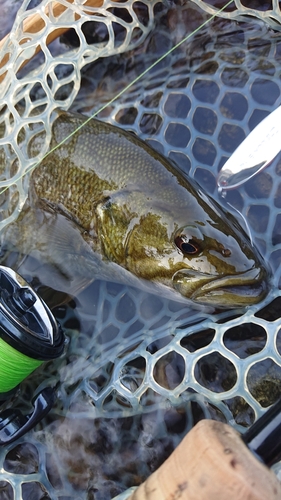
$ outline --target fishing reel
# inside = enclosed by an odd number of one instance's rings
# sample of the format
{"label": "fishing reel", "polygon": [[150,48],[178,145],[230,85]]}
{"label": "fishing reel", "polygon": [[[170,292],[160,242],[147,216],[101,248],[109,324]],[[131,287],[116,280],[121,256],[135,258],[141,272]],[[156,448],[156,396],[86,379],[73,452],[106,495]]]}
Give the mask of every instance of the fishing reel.
{"label": "fishing reel", "polygon": [[34,406],[33,412],[29,415],[23,415],[20,410],[11,408],[6,409],[1,412],[1,404],[6,403],[22,381],[39,366],[45,361],[55,359],[63,353],[65,338],[61,328],[57,323],[49,308],[22,277],[8,267],[0,266],[0,445],[5,445],[14,441],[23,435],[33,427],[50,411],[55,399],[55,390],[50,387],[44,388],[35,398],[33,402]]}

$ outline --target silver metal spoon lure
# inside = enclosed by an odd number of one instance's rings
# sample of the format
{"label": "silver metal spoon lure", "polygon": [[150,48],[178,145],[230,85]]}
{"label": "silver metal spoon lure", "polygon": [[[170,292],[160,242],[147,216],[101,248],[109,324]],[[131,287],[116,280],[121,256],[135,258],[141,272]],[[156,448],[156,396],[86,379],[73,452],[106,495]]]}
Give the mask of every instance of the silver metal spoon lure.
{"label": "silver metal spoon lure", "polygon": [[246,138],[238,147],[224,165],[219,174],[217,181],[218,190],[221,195],[225,196],[227,191],[235,188],[243,184],[271,163],[271,162],[281,150],[281,106],[272,112],[258,124]]}

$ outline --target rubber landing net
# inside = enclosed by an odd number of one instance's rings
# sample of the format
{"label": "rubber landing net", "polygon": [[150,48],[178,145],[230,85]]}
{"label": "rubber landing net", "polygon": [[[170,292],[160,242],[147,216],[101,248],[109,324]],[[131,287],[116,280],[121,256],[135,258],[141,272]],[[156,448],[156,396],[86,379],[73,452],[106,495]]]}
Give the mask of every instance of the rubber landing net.
{"label": "rubber landing net", "polygon": [[[281,163],[278,157],[268,169],[242,187],[228,194],[227,200],[247,218],[254,240],[274,270],[272,291],[264,302],[243,313],[236,311],[211,316],[133,289],[104,282],[96,282],[80,296],[74,307],[60,308],[55,312],[69,335],[66,354],[58,361],[45,364],[23,383],[15,401],[28,411],[30,396],[38,386],[57,385],[58,400],[51,414],[37,428],[14,445],[0,450],[0,498],[110,499],[127,488],[139,484],[165,459],[187,431],[202,417],[226,421],[242,432],[281,395],[280,261],[281,255]],[[59,0],[60,9],[54,11],[54,1],[22,2],[10,35],[2,47],[1,82],[1,189],[8,187],[1,195],[1,228],[14,219],[24,203],[29,177],[21,175],[41,158],[30,158],[28,145],[39,134],[46,138],[41,157],[48,149],[51,126],[57,108],[78,111],[90,116],[167,50],[209,18],[221,5],[211,2],[106,1],[97,9],[85,2]],[[204,27],[101,113],[100,118],[135,132],[180,165],[216,198],[216,175],[223,162],[256,124],[281,103],[281,43],[279,2],[273,2],[262,10],[246,8],[237,0],[223,14]],[[29,32],[26,23],[31,13],[36,13],[43,22],[39,33]],[[51,33],[71,26],[71,31],[48,44]],[[39,44],[41,51],[23,67],[23,62],[31,57]]]}

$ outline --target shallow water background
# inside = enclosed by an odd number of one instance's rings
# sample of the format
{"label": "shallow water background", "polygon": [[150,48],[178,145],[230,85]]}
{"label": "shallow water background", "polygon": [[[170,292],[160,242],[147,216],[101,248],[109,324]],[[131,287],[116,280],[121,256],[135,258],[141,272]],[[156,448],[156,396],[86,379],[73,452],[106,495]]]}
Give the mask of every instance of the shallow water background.
{"label": "shallow water background", "polygon": [[[139,291],[97,281],[67,307],[61,306],[54,311],[68,333],[68,348],[61,360],[46,364],[22,384],[16,400],[27,411],[30,398],[37,386],[57,384],[58,399],[53,411],[35,430],[15,444],[1,451],[0,500],[16,498],[31,499],[110,499],[127,487],[139,484],[168,456],[186,432],[203,416],[229,422],[241,430],[249,426],[260,413],[281,395],[281,366],[280,303],[279,295],[281,246],[281,162],[279,157],[263,172],[242,187],[229,193],[227,199],[245,215],[252,231],[254,240],[274,270],[272,294],[265,302],[267,308],[255,307],[244,314],[234,311],[232,319],[193,311],[177,304],[146,295]],[[113,106],[103,112],[101,118],[135,132],[174,161],[194,178],[212,195],[216,197],[216,175],[224,161],[262,117],[281,103],[281,35],[272,31],[260,21],[252,19],[244,23],[217,19],[166,59]],[[190,2],[178,1],[158,8],[153,32],[137,51],[98,61],[83,70],[82,87],[72,109],[88,115],[109,99],[153,61],[209,16]],[[75,37],[69,33],[61,42],[75,45]],[[96,26],[98,40],[107,35]]]}

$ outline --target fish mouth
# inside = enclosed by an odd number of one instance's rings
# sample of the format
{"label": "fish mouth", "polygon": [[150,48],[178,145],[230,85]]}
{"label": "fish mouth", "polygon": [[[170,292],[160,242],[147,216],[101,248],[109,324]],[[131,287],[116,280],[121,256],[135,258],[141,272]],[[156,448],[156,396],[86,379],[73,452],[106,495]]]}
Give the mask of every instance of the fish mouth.
{"label": "fish mouth", "polygon": [[198,303],[214,305],[220,307],[242,307],[258,303],[266,296],[268,289],[268,274],[264,268],[253,268],[243,273],[228,276],[218,277],[187,269],[179,271],[173,276],[173,284],[175,288],[179,292],[195,302]]}

